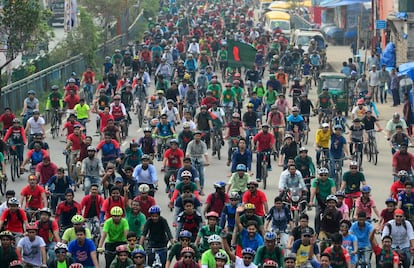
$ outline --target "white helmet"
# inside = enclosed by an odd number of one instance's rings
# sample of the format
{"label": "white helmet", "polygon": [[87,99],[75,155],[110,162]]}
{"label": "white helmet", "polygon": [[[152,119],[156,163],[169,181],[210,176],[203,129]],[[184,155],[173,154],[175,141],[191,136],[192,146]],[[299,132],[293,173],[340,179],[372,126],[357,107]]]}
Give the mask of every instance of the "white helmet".
{"label": "white helmet", "polygon": [[59,249],[66,249],[64,250],[68,251],[68,246],[66,244],[59,242],[58,241],[54,248],[55,251]]}
{"label": "white helmet", "polygon": [[150,187],[146,184],[141,184],[138,189],[140,193],[148,193],[150,189]]}
{"label": "white helmet", "polygon": [[181,177],[188,177],[192,178],[192,173],[190,171],[186,170],[185,170],[181,173]]}
{"label": "white helmet", "polygon": [[221,237],[218,235],[214,234],[210,236],[209,236],[208,241],[209,245],[211,243],[221,243]]}

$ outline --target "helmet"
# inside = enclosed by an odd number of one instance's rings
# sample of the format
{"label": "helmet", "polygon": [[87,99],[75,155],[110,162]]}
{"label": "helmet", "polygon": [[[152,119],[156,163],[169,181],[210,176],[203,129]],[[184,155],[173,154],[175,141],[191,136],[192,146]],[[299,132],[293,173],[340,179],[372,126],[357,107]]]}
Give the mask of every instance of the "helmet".
{"label": "helmet", "polygon": [[352,161],[349,163],[349,167],[356,166],[358,166],[358,163],[356,161]]}
{"label": "helmet", "polygon": [[183,124],[183,128],[190,128],[191,127],[190,123],[186,122],[184,123]]}
{"label": "helmet", "polygon": [[27,231],[32,230],[36,230],[37,231],[38,230],[38,226],[36,224],[30,223],[27,225],[26,224],[26,229]]}
{"label": "helmet", "polygon": [[186,253],[189,253],[193,255],[195,255],[195,252],[193,248],[189,247],[184,247],[183,249],[182,247],[181,254],[182,255]]}
{"label": "helmet", "polygon": [[322,90],[329,90],[329,88],[325,86],[325,87],[322,88]]}
{"label": "helmet", "polygon": [[234,79],[233,84],[240,84],[240,80],[235,80]]}
{"label": "helmet", "polygon": [[276,234],[273,232],[266,232],[265,235],[265,240],[276,240]]}
{"label": "helmet", "polygon": [[23,267],[23,264],[21,260],[14,260],[9,263],[9,267]]}
{"label": "helmet", "polygon": [[188,230],[184,230],[179,233],[179,238],[191,238],[192,236],[191,232],[187,231]]}
{"label": "helmet", "polygon": [[152,132],[151,128],[147,127],[146,128],[145,127],[143,131],[144,133],[147,132]]}
{"label": "helmet", "polygon": [[164,91],[162,90],[157,90],[158,91],[155,93],[160,94],[164,95]]}
{"label": "helmet", "polygon": [[46,213],[50,216],[51,216],[51,210],[49,208],[45,207],[46,208],[43,208],[39,210],[39,214]]}
{"label": "helmet", "polygon": [[0,233],[0,238],[6,236],[12,239],[14,237],[13,233],[12,233],[9,231],[3,231],[1,232]]}
{"label": "helmet", "polygon": [[221,181],[214,183],[214,188],[224,188],[226,185],[226,183]]}
{"label": "helmet", "polygon": [[276,105],[272,105],[271,108],[271,110],[276,109],[278,109],[278,106]]}
{"label": "helmet", "polygon": [[97,151],[96,147],[92,146],[88,146],[87,149],[87,151],[92,151],[96,152]]}
{"label": "helmet", "polygon": [[155,101],[156,100],[156,96],[152,95],[150,98],[151,101]]}
{"label": "helmet", "polygon": [[20,123],[20,120],[18,118],[14,118],[13,121],[13,123]]}
{"label": "helmet", "polygon": [[9,199],[7,203],[9,205],[17,205],[18,207],[19,203],[19,202],[17,198],[13,197]]}
{"label": "helmet", "polygon": [[233,113],[232,116],[234,118],[240,118],[240,114],[238,113]]}
{"label": "helmet", "polygon": [[218,235],[214,234],[210,236],[209,236],[208,241],[209,245],[211,243],[221,243],[221,237]]}
{"label": "helmet", "polygon": [[335,196],[339,197],[337,196],[345,197],[345,193],[342,191],[337,191],[335,194]]}
{"label": "helmet", "polygon": [[248,103],[247,106],[247,108],[253,108],[254,107],[253,103]]}
{"label": "helmet", "polygon": [[242,250],[242,255],[248,254],[254,256],[256,254],[255,250],[254,250],[251,248],[246,248]]}
{"label": "helmet", "polygon": [[244,209],[247,210],[254,210],[255,209],[255,205],[251,203],[247,203],[244,205]]}
{"label": "helmet", "polygon": [[237,73],[234,74],[234,77],[241,77],[241,74],[237,72]]}
{"label": "helmet", "polygon": [[294,111],[299,112],[299,108],[297,106],[293,106],[292,108],[292,112],[296,112]]}
{"label": "helmet", "polygon": [[326,198],[326,202],[330,201],[331,200],[332,200],[336,202],[338,201],[336,196],[334,195],[328,195]]}
{"label": "helmet", "polygon": [[56,85],[54,85],[50,88],[53,90],[57,90],[60,88]]}
{"label": "helmet", "polygon": [[191,77],[191,75],[187,73],[185,73],[183,77],[185,79],[190,79]]}
{"label": "helmet", "polygon": [[305,147],[301,147],[299,150],[299,152],[303,152],[304,151],[308,152],[308,149]]}
{"label": "helmet", "polygon": [[322,174],[328,174],[329,172],[327,168],[321,167],[323,168],[320,168],[318,173],[319,175]]}
{"label": "helmet", "polygon": [[141,160],[150,160],[150,156],[148,154],[144,154],[141,158]]}
{"label": "helmet", "polygon": [[55,251],[61,249],[63,249],[67,251],[68,249],[68,247],[65,243],[59,242],[58,241],[54,248]]}
{"label": "helmet", "polygon": [[82,215],[74,215],[71,220],[72,223],[74,224],[79,223],[83,223],[84,221],[84,219]]}
{"label": "helmet", "polygon": [[188,177],[192,178],[192,173],[190,171],[186,170],[185,170],[181,173],[181,177]]}
{"label": "helmet", "polygon": [[200,110],[205,109],[207,109],[207,106],[205,105],[201,105],[200,108]]}
{"label": "helmet", "polygon": [[146,184],[141,184],[138,189],[140,193],[148,193],[150,191],[150,187]]}
{"label": "helmet", "polygon": [[130,146],[133,147],[138,147],[139,145],[137,141],[133,140],[130,142]]}
{"label": "helmet", "polygon": [[[397,202],[394,198],[390,197],[389,197],[385,200],[385,204],[392,203],[397,204]],[[1,237],[1,232],[0,235]]]}
{"label": "helmet", "polygon": [[364,193],[370,193],[371,191],[371,187],[367,185],[365,185],[361,188],[361,192]]}
{"label": "helmet", "polygon": [[215,254],[215,259],[219,259],[224,260],[227,262],[227,255],[220,251]]}
{"label": "helmet", "polygon": [[292,80],[294,81],[298,81],[298,82],[302,80],[298,77],[296,77]]}
{"label": "helmet", "polygon": [[231,87],[231,83],[227,83],[229,82],[225,83],[225,87]]}
{"label": "helmet", "polygon": [[115,206],[111,208],[110,213],[111,216],[121,216],[123,215],[123,211],[121,207],[117,206]]}
{"label": "helmet", "polygon": [[364,104],[364,100],[361,98],[362,99],[358,99],[357,104],[358,105],[363,105]]}
{"label": "helmet", "polygon": [[240,196],[238,192],[231,192],[229,196],[229,199],[240,199]]}
{"label": "helmet", "polygon": [[171,146],[174,142],[177,146],[179,143],[177,139],[176,139],[172,139],[170,140],[170,144]]}
{"label": "helmet", "polygon": [[284,259],[287,260],[287,259],[296,260],[296,258],[295,254],[289,254],[285,256]]}
{"label": "helmet", "polygon": [[219,218],[219,214],[218,213],[214,211],[210,211],[210,212],[206,214],[206,217],[207,219],[211,217]]}
{"label": "helmet", "polygon": [[393,119],[399,119],[400,117],[399,113],[394,113],[393,115]]}
{"label": "helmet", "polygon": [[404,170],[400,170],[397,175],[397,176],[401,177],[399,176],[402,176],[408,177],[408,172]]}
{"label": "helmet", "polygon": [[149,214],[160,214],[161,212],[161,210],[159,206],[157,205],[153,205],[155,206],[150,207],[148,211]]}
{"label": "helmet", "polygon": [[236,167],[236,171],[247,171],[247,169],[245,165],[243,164],[238,164]]}
{"label": "helmet", "polygon": [[278,265],[275,261],[268,259],[268,260],[264,262],[263,267],[278,267]]}
{"label": "helmet", "polygon": [[290,134],[286,134],[284,138],[284,140],[288,139],[289,138],[293,139],[293,136]]}
{"label": "helmet", "polygon": [[342,126],[338,124],[339,125],[335,125],[334,128],[334,130],[338,129],[343,130],[343,127]]}
{"label": "helmet", "polygon": [[73,78],[69,78],[68,81],[70,83],[74,83],[77,81]]}
{"label": "helmet", "polygon": [[146,254],[145,250],[138,248],[134,250],[131,254],[131,255],[133,258],[138,254],[142,254],[140,255],[146,256]]}
{"label": "helmet", "polygon": [[125,245],[120,245],[116,247],[116,253],[127,252],[129,253],[129,250],[127,246]]}

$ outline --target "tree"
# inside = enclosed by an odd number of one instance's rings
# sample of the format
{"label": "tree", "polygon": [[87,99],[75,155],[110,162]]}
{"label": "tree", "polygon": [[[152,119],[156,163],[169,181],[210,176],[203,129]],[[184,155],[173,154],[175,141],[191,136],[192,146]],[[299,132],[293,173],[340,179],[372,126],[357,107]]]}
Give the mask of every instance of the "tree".
{"label": "tree", "polygon": [[[53,33],[47,23],[48,16],[50,16],[50,11],[41,9],[39,1],[33,0],[7,0],[0,14],[0,35],[5,36],[7,40],[6,62],[0,66],[0,73],[1,75],[3,68],[10,64],[21,52],[27,52],[32,50],[37,47],[37,45],[43,42],[48,42],[53,35]],[[2,81],[0,74],[0,95],[1,95]]]}

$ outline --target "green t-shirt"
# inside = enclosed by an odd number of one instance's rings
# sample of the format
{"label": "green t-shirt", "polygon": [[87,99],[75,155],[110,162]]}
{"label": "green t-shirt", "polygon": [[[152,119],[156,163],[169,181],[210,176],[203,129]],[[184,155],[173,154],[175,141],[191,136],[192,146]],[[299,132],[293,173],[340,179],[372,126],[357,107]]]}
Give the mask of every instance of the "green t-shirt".
{"label": "green t-shirt", "polygon": [[[74,227],[70,227],[72,228],[67,228],[62,237],[62,240],[64,240],[68,242],[67,244],[72,241],[77,239],[75,229],[74,231]],[[92,239],[91,233],[89,228],[85,228],[86,234],[86,238]]]}
{"label": "green t-shirt", "polygon": [[67,268],[68,267],[66,263],[66,260],[62,262],[58,261],[57,262],[57,268]]}
{"label": "green t-shirt", "polygon": [[218,53],[218,59],[221,61],[226,61],[227,59],[227,50],[219,50]]}
{"label": "green t-shirt", "polygon": [[327,95],[325,94],[321,94],[318,96],[319,102],[319,104],[321,108],[325,109],[330,107],[331,103],[330,101],[331,97],[328,93]]}
{"label": "green t-shirt", "polygon": [[[182,189],[185,184],[181,182],[176,185],[176,190],[179,191],[180,194],[182,194]],[[190,182],[191,190],[193,192],[197,190],[197,186],[194,182]]]}
{"label": "green t-shirt", "polygon": [[221,94],[221,88],[220,84],[211,84],[211,82],[208,86],[207,90],[211,90],[212,92],[212,96],[216,98],[217,99],[219,99]]}
{"label": "green t-shirt", "polygon": [[230,89],[235,92],[237,100],[239,101],[237,102],[241,102],[243,98],[243,92],[244,92],[243,88],[239,87],[233,87]]}
{"label": "green t-shirt", "polygon": [[48,102],[47,108],[51,107],[55,109],[61,108],[61,104],[62,96],[59,92],[54,92],[49,95]]}
{"label": "green t-shirt", "polygon": [[132,211],[131,207],[127,207],[126,210],[126,217],[130,229],[128,230],[135,232],[138,238],[139,237],[141,236],[143,227],[146,221],[146,219],[145,215],[141,212],[140,212],[136,215],[132,213]]}
{"label": "green t-shirt", "polygon": [[89,116],[88,111],[89,113],[90,107],[86,104],[85,103],[82,107],[80,104],[76,104],[74,108],[75,111],[77,115],[77,119],[87,119]]}
{"label": "green t-shirt", "polygon": [[208,250],[209,248],[208,240],[209,236],[214,235],[212,234],[220,235],[222,230],[222,229],[220,226],[216,225],[214,230],[212,232],[210,229],[208,226],[209,225],[206,225],[201,228],[198,233],[197,236],[200,236],[202,239],[202,243],[200,246],[200,247],[202,250],[202,252]]}
{"label": "green t-shirt", "polygon": [[271,92],[267,90],[266,90],[265,94],[266,100],[266,104],[272,105],[274,104],[276,100],[278,95],[276,91],[274,90]]}
{"label": "green t-shirt", "polygon": [[247,191],[247,184],[250,179],[250,175],[246,172],[242,178],[241,179],[238,173],[239,172],[234,172],[231,177],[228,183],[231,187],[230,191],[233,192],[243,192]]}
{"label": "green t-shirt", "polygon": [[[182,246],[181,242],[178,242],[174,244],[169,252],[168,259],[170,262],[172,261],[174,257],[178,260],[181,258],[181,254]],[[195,252],[195,259],[197,262],[200,258],[200,253],[198,249],[194,244],[190,244],[190,246]]]}
{"label": "green t-shirt", "polygon": [[[204,266],[204,265],[208,267],[209,268],[216,268],[215,256],[214,255],[211,250],[212,249],[209,249],[202,254],[201,261],[201,265]],[[227,264],[230,264],[230,259],[227,253],[222,249],[220,249],[218,250],[227,256]]]}
{"label": "green t-shirt", "polygon": [[113,220],[114,219],[110,218],[104,222],[103,231],[107,233],[106,241],[104,241],[109,243],[120,242],[125,242],[126,240],[125,231],[128,231],[129,229],[128,221],[124,218],[121,218],[120,223],[118,224],[114,224]]}
{"label": "green t-shirt", "polygon": [[254,264],[259,265],[263,264],[264,260],[269,259],[270,259],[277,262],[278,263],[278,267],[283,267],[283,254],[281,249],[277,247],[276,246],[276,250],[268,251],[265,246],[260,246],[262,247],[259,247],[256,253],[254,260]]}
{"label": "green t-shirt", "polygon": [[264,87],[256,87],[258,86],[254,87],[253,92],[257,93],[257,95],[259,98],[263,98],[264,94],[265,96],[266,89],[265,91]]}
{"label": "green t-shirt", "polygon": [[352,193],[359,192],[360,190],[361,182],[365,181],[365,178],[363,173],[359,172],[353,175],[350,171],[348,171],[343,174],[343,181],[347,182],[346,183],[345,193],[347,194]]}
{"label": "green t-shirt", "polygon": [[229,103],[234,101],[236,97],[236,93],[232,90],[234,89],[226,89],[222,92],[223,98],[223,103]]}
{"label": "green t-shirt", "polygon": [[313,188],[317,188],[317,192],[322,200],[326,200],[326,197],[331,194],[331,188],[334,187],[335,187],[335,183],[333,179],[332,178],[328,178],[324,183],[322,180],[323,179],[316,178],[312,180],[311,187]]}

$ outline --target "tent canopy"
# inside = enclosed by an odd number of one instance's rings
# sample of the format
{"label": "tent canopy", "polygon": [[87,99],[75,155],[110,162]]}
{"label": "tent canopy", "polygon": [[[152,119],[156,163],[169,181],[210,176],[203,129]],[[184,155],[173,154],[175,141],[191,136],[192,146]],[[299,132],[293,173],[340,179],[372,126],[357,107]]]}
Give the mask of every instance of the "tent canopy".
{"label": "tent canopy", "polygon": [[398,75],[401,76],[406,75],[412,79],[413,81],[414,79],[414,62],[408,62],[410,63],[405,63],[400,65],[399,67],[399,71]]}
{"label": "tent canopy", "polygon": [[321,2],[320,6],[323,7],[332,8],[340,6],[352,5],[357,4],[363,4],[369,2],[371,2],[371,0],[325,0]]}

